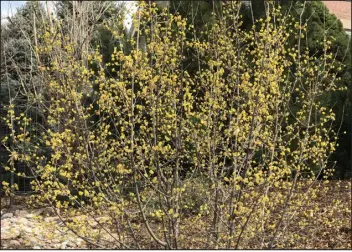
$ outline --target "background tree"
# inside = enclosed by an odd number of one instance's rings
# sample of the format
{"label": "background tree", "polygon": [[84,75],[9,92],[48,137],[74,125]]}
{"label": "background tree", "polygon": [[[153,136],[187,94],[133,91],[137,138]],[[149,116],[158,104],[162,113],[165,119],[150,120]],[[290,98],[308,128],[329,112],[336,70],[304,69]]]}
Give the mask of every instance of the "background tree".
{"label": "background tree", "polygon": [[[290,1],[282,0],[275,3],[282,6],[281,12],[285,15],[291,14],[297,21],[302,20],[310,28],[305,35],[306,37],[301,43],[302,48],[308,46],[311,55],[318,57],[323,53],[323,44],[320,42],[327,38],[333,38],[330,51],[334,53],[336,60],[344,65],[339,69],[335,68],[334,72],[338,72],[337,76],[341,78],[338,82],[339,87],[346,87],[349,91],[345,90],[337,92],[328,92],[319,98],[327,107],[332,107],[337,116],[334,128],[340,132],[337,149],[331,156],[331,160],[336,162],[336,177],[340,178],[344,178],[351,175],[350,172],[352,165],[350,156],[352,151],[351,142],[352,136],[350,119],[352,115],[351,106],[351,101],[348,97],[348,93],[351,92],[351,52],[350,48],[351,44],[351,40],[343,29],[342,24],[335,15],[330,13],[322,1],[318,1],[306,2],[304,8],[302,8],[304,1]],[[180,1],[170,1],[170,11],[173,13],[178,12],[187,19],[188,24],[196,24],[198,30],[188,36],[193,37],[201,38],[201,34],[212,26],[211,12],[220,8],[212,1],[198,1],[194,2]],[[247,30],[251,30],[253,25],[257,20],[265,18],[267,6],[263,0],[244,1],[241,7],[240,14],[243,17],[241,27]],[[192,75],[191,69],[199,70],[199,54],[191,50],[186,54],[187,60],[186,65]],[[290,39],[291,46],[297,44],[297,39],[293,33]],[[291,108],[295,109],[294,103]]]}
{"label": "background tree", "polygon": [[[49,28],[60,24],[61,30],[57,32],[62,36],[66,36],[75,41],[77,46],[75,50],[76,57],[81,57],[81,53],[87,53],[100,44],[103,55],[105,60],[111,56],[113,46],[121,43],[113,40],[113,34],[104,27],[107,21],[114,19],[123,11],[123,5],[110,2],[77,2],[73,1],[59,2],[57,6],[57,20],[51,15],[47,15],[47,9],[38,1],[27,2],[27,3],[17,11],[13,17],[9,17],[7,23],[1,25],[1,65],[1,107],[5,108],[11,104],[15,107],[15,117],[20,116],[23,112],[30,116],[34,122],[38,122],[38,124],[44,124],[47,115],[45,105],[42,101],[54,94],[47,93],[47,90],[42,81],[42,76],[38,76],[38,67],[49,67],[55,59],[55,52],[53,51],[46,55],[42,54],[39,58],[37,47],[45,36],[45,32],[50,32],[43,28]],[[10,183],[10,172],[5,172],[4,167],[8,167],[7,162],[9,160],[8,151],[1,145],[2,178]],[[17,171],[15,180],[18,182],[17,176],[23,169],[27,170],[28,176],[28,164],[15,162]],[[1,138],[4,142],[13,141],[6,136],[10,133],[6,127],[2,127],[1,132]],[[32,135],[37,135],[41,130],[33,124]],[[41,149],[48,156],[51,151],[47,148]],[[2,110],[2,119],[5,118],[6,110]],[[92,99],[86,96],[87,103],[92,102]],[[25,183],[28,191],[29,182],[27,179]],[[32,141],[37,141],[36,137],[32,137]],[[2,125],[7,124],[3,120]],[[74,7],[76,12],[72,13]],[[119,29],[124,29],[122,25]],[[90,93],[91,89],[86,91]]]}
{"label": "background tree", "polygon": [[[104,26],[109,20],[116,20],[117,17],[124,12],[124,3],[117,3],[109,1],[60,1],[56,5],[58,19],[64,22],[65,31],[63,33],[69,34],[73,42],[79,45],[76,49],[77,53],[86,53],[99,45],[100,47],[100,51],[104,56],[104,62],[110,57],[113,51],[112,48],[118,45],[117,41],[113,40],[112,32],[108,31]],[[118,29],[123,29],[123,27],[114,27]]]}
{"label": "background tree", "polygon": [[[352,114],[351,107],[351,101],[348,96],[351,80],[351,39],[344,30],[341,21],[337,19],[335,15],[331,14],[323,2],[319,1],[306,2],[303,9],[303,1],[276,1],[282,5],[282,12],[291,15],[297,20],[307,21],[308,31],[305,35],[306,39],[302,40],[302,47],[308,46],[311,55],[318,57],[322,54],[324,50],[321,42],[329,38],[333,38],[330,49],[337,61],[344,65],[340,68],[332,70],[342,79],[338,81],[339,87],[346,87],[347,90],[332,93],[328,92],[321,97],[321,101],[329,107],[332,107],[337,116],[334,128],[340,131],[337,148],[330,158],[336,162],[336,176],[343,179],[347,176],[351,176],[350,172],[352,163],[350,157],[352,149],[351,142],[352,136],[350,119]],[[243,24],[249,30],[254,21],[266,17],[264,0],[253,0],[242,6]],[[292,36],[291,41],[292,45],[297,44],[297,40]]]}
{"label": "background tree", "polygon": [[[44,9],[39,1],[26,2],[26,4],[19,9],[13,17],[8,17],[6,23],[1,23],[1,82],[0,91],[1,125],[0,132],[2,143],[11,143],[10,146],[13,146],[12,140],[9,136],[10,132],[6,125],[6,108],[9,106],[15,106],[16,108],[13,115],[13,119],[25,113],[29,117],[35,121],[41,120],[42,115],[38,109],[33,104],[34,95],[40,95],[42,91],[42,83],[38,73],[38,57],[37,53],[34,49],[37,42],[37,30],[47,19]],[[31,175],[29,171],[25,168],[24,164],[18,162],[12,157],[9,158],[9,152],[1,145],[0,152],[1,176],[3,181],[12,182],[16,181],[20,186],[21,191],[30,189],[25,184],[23,179],[16,177],[17,174],[26,172],[26,177]],[[11,172],[7,171],[11,168]],[[30,99],[32,102],[28,103]]]}

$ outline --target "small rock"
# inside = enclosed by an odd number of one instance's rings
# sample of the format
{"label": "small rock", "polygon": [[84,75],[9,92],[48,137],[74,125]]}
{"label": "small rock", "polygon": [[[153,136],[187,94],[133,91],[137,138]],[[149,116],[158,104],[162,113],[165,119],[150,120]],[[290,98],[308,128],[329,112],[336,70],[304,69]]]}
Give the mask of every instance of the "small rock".
{"label": "small rock", "polygon": [[76,246],[74,242],[71,241],[67,243],[67,247],[74,248]]}
{"label": "small rock", "polygon": [[77,246],[79,247],[83,244],[84,240],[80,238],[79,237],[76,241]]}
{"label": "small rock", "polygon": [[29,236],[26,240],[30,243],[29,244],[33,246],[37,244],[38,244],[38,240],[32,236],[30,238]]}
{"label": "small rock", "polygon": [[66,247],[69,242],[70,241],[65,241],[61,244],[60,249],[66,249]]}
{"label": "small rock", "polygon": [[33,229],[27,226],[23,226],[21,229],[21,231],[27,234],[29,234],[33,233]]}
{"label": "small rock", "polygon": [[28,224],[28,220],[25,218],[22,217],[18,218],[14,218],[17,220],[14,222],[18,222],[20,224],[27,225]]}
{"label": "small rock", "polygon": [[1,220],[9,218],[12,218],[13,217],[13,213],[6,213],[1,216]]}
{"label": "small rock", "polygon": [[10,227],[11,223],[12,222],[8,219],[4,219],[6,220],[1,220],[1,228],[5,228]]}
{"label": "small rock", "polygon": [[32,228],[32,233],[36,235],[38,238],[38,236],[42,236],[43,234],[43,229],[41,227],[37,226]]}
{"label": "small rock", "polygon": [[9,218],[7,219],[11,224],[12,222],[12,226],[13,224],[16,225],[17,219],[18,218]]}
{"label": "small rock", "polygon": [[41,249],[41,247],[39,246],[34,246],[33,249]]}
{"label": "small rock", "polygon": [[48,217],[44,218],[44,221],[50,223],[51,222],[55,222],[56,223],[60,221],[59,217],[55,216],[53,217]]}
{"label": "small rock", "polygon": [[34,211],[34,214],[37,215],[41,215],[43,213],[44,209],[45,208],[40,208],[42,209],[38,209]]}
{"label": "small rock", "polygon": [[35,217],[35,215],[33,214],[28,214],[24,216],[26,217],[24,218],[31,219]]}
{"label": "small rock", "polygon": [[39,209],[33,212],[35,213],[33,214],[38,215],[47,216],[47,215],[51,216],[53,213],[53,211],[51,207],[47,207]]}
{"label": "small rock", "polygon": [[18,238],[20,235],[20,230],[16,229],[11,229],[13,230],[6,230],[8,231],[2,230],[1,231],[1,240],[12,240]]}
{"label": "small rock", "polygon": [[13,248],[17,248],[21,246],[20,242],[16,240],[13,240],[9,241],[9,247]]}
{"label": "small rock", "polygon": [[30,221],[25,222],[26,224],[25,225],[31,228],[33,228],[36,224],[37,223]]}
{"label": "small rock", "polygon": [[24,217],[29,214],[28,213],[26,210],[18,210],[16,211],[15,212],[15,216],[20,217]]}

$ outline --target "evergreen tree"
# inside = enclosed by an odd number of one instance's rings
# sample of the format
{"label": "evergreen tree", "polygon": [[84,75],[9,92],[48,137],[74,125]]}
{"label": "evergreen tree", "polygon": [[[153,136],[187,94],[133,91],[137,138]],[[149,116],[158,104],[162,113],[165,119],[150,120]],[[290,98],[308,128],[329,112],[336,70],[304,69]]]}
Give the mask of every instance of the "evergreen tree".
{"label": "evergreen tree", "polygon": [[[335,15],[330,13],[326,6],[320,1],[313,1],[306,4],[305,10],[302,16],[303,20],[307,20],[309,29],[308,30],[307,43],[312,53],[316,53],[317,57],[323,53],[323,49],[321,43],[326,38],[334,38],[334,43],[332,43],[331,51],[336,55],[336,60],[346,66],[340,70],[336,70],[337,77],[342,78],[338,82],[339,86],[344,86],[347,90],[333,93],[328,93],[322,98],[327,107],[332,107],[337,116],[335,127],[338,131],[341,125],[340,136],[338,140],[339,144],[335,153],[332,154],[331,160],[336,161],[336,176],[340,178],[345,178],[351,169],[352,161],[350,158],[352,148],[350,139],[352,134],[351,129],[351,116],[352,112],[351,107],[352,101],[348,94],[352,90],[351,81],[351,52],[350,48],[351,44],[351,40],[344,30],[341,22]],[[345,131],[348,137],[344,133]]]}
{"label": "evergreen tree", "polygon": [[[33,106],[29,106],[32,97],[28,94],[32,92],[41,94],[41,80],[37,72],[37,68],[38,64],[35,50],[35,46],[38,35],[41,26],[46,19],[44,8],[39,1],[27,1],[23,7],[19,8],[15,15],[7,18],[8,22],[1,24],[1,65],[0,106],[0,120],[2,127],[0,127],[0,136],[1,144],[6,142],[8,143],[12,141],[9,137],[9,131],[6,126],[5,117],[7,113],[7,108],[11,103],[15,108],[15,116],[19,116],[24,113],[38,120],[38,110]],[[0,145],[0,164],[2,181],[10,181],[10,177],[12,176],[11,180],[21,181],[19,190],[28,189],[29,183],[24,183],[22,178],[13,178],[14,173],[6,172],[4,168],[9,165],[9,155],[4,146]],[[23,164],[15,163],[14,165],[18,172],[23,172],[24,167]],[[25,174],[29,175],[29,170],[25,170]]]}
{"label": "evergreen tree", "polygon": [[[307,44],[311,55],[318,57],[323,54],[323,48],[322,41],[326,38],[335,38],[330,50],[336,55],[336,61],[345,65],[344,69],[336,70],[337,77],[342,79],[338,81],[338,85],[347,87],[349,91],[340,91],[336,93],[327,93],[322,97],[320,102],[324,103],[328,107],[332,107],[337,116],[335,126],[335,130],[340,130],[341,134],[338,140],[339,145],[335,153],[332,154],[331,161],[336,160],[336,175],[341,178],[348,174],[352,166],[352,146],[352,130],[351,126],[352,116],[352,104],[351,63],[351,40],[345,32],[342,25],[341,21],[337,19],[335,15],[330,13],[322,1],[314,1],[306,2],[303,10],[303,1],[298,0],[296,1],[280,0],[275,2],[281,5],[283,14],[292,15],[298,22],[301,15],[302,24],[307,23],[308,29],[307,38],[303,39],[301,44],[302,48]],[[211,1],[197,1],[193,2],[183,1],[171,1],[170,6],[170,11],[174,13],[178,12],[183,16],[188,18],[188,22],[197,24],[197,27],[211,25],[211,12],[217,10],[216,5]],[[241,12],[243,19],[242,28],[248,30],[252,29],[253,22],[265,17],[267,7],[264,0],[243,1]],[[190,52],[187,56],[188,61],[186,65],[195,69],[197,68],[196,59],[196,52]],[[292,34],[291,39],[291,45],[297,44],[296,34]],[[201,37],[201,29],[198,29],[196,36]],[[342,133],[347,132],[347,137]],[[191,37],[195,34],[189,34]]]}
{"label": "evergreen tree", "polygon": [[[115,2],[107,1],[59,1],[56,7],[58,19],[63,22],[63,34],[69,34],[72,39],[76,41],[78,45],[82,45],[81,48],[77,48],[77,51],[83,49],[88,51],[89,50],[96,49],[99,45],[99,49],[103,56],[103,62],[107,62],[111,56],[114,46],[118,46],[118,41],[115,40],[112,32],[106,29],[104,25],[105,24],[110,21],[115,21],[119,16],[123,16],[124,10],[124,4],[122,3],[116,4]],[[118,29],[123,29],[123,27],[118,27]]]}

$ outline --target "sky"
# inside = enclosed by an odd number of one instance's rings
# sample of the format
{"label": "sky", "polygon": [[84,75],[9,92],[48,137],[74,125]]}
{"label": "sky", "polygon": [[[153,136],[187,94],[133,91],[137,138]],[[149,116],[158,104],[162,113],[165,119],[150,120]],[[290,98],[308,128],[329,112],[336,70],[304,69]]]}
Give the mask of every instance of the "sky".
{"label": "sky", "polygon": [[2,19],[8,16],[12,16],[15,12],[17,10],[15,9],[24,5],[25,1],[1,1],[1,19]]}
{"label": "sky", "polygon": [[[26,1],[5,1],[1,0],[1,22],[7,22],[6,17],[10,16],[10,17],[14,15],[16,12],[16,10],[24,5]],[[53,1],[48,1],[49,8],[53,11],[54,7]],[[45,3],[45,1],[41,1],[44,3]]]}
{"label": "sky", "polygon": [[[6,17],[10,16],[10,17],[14,15],[16,13],[16,9],[24,5],[26,1],[1,1],[1,22],[7,22]],[[135,1],[125,1],[127,9],[131,11],[131,13],[135,12]],[[131,23],[131,16],[132,14],[129,14],[124,22],[126,27],[130,29]],[[49,8],[52,10],[54,9],[54,1],[48,1]],[[46,1],[42,1],[43,3]]]}

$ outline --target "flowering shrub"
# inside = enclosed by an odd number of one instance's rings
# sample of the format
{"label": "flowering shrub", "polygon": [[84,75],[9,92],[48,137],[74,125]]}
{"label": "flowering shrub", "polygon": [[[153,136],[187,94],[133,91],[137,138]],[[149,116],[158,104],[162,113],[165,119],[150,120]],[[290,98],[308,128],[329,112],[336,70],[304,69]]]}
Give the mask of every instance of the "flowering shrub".
{"label": "flowering shrub", "polygon": [[[330,129],[336,115],[320,104],[317,98],[329,90],[336,90],[333,57],[329,52],[329,39],[323,40],[325,53],[319,57],[311,56],[309,50],[299,45],[290,48],[288,41],[292,34],[297,34],[298,41],[305,37],[306,26],[280,14],[280,10],[268,3],[267,18],[254,24],[250,32],[241,29],[240,2],[223,2],[221,15],[214,15],[214,22],[202,39],[186,37],[186,30],[193,30],[182,17],[141,2],[132,24],[137,33],[128,41],[131,51],[126,51],[123,46],[115,49],[108,64],[103,65],[102,57],[97,50],[80,59],[74,56],[78,46],[71,43],[69,37],[60,33],[59,25],[48,28],[41,37],[43,41],[37,48],[37,52],[48,59],[48,64],[41,67],[45,94],[35,99],[35,103],[40,104],[46,117],[36,135],[36,139],[30,139],[31,121],[24,115],[14,119],[19,131],[9,123],[16,147],[11,149],[11,159],[26,161],[37,177],[33,186],[40,193],[36,200],[50,204],[73,232],[95,246],[118,248],[263,248],[286,247],[297,242],[304,245],[319,225],[341,226],[341,222],[330,218],[344,204],[335,201],[328,215],[319,215],[321,208],[315,199],[329,187],[320,187],[332,173],[328,159],[335,148],[336,133]],[[190,49],[195,51],[199,71],[191,76],[186,69],[184,52]],[[112,31],[118,41],[123,39],[123,34],[113,30],[110,23],[105,26]],[[197,203],[192,189],[205,193]],[[203,189],[193,184],[194,178],[202,178]],[[290,225],[299,220],[298,231],[290,231]],[[76,215],[84,216],[73,221],[66,221]],[[115,78],[108,75],[106,69],[117,74]],[[13,108],[9,108],[9,122],[13,116]],[[310,234],[301,237],[300,230],[304,230]],[[189,211],[190,206],[197,209]]]}

